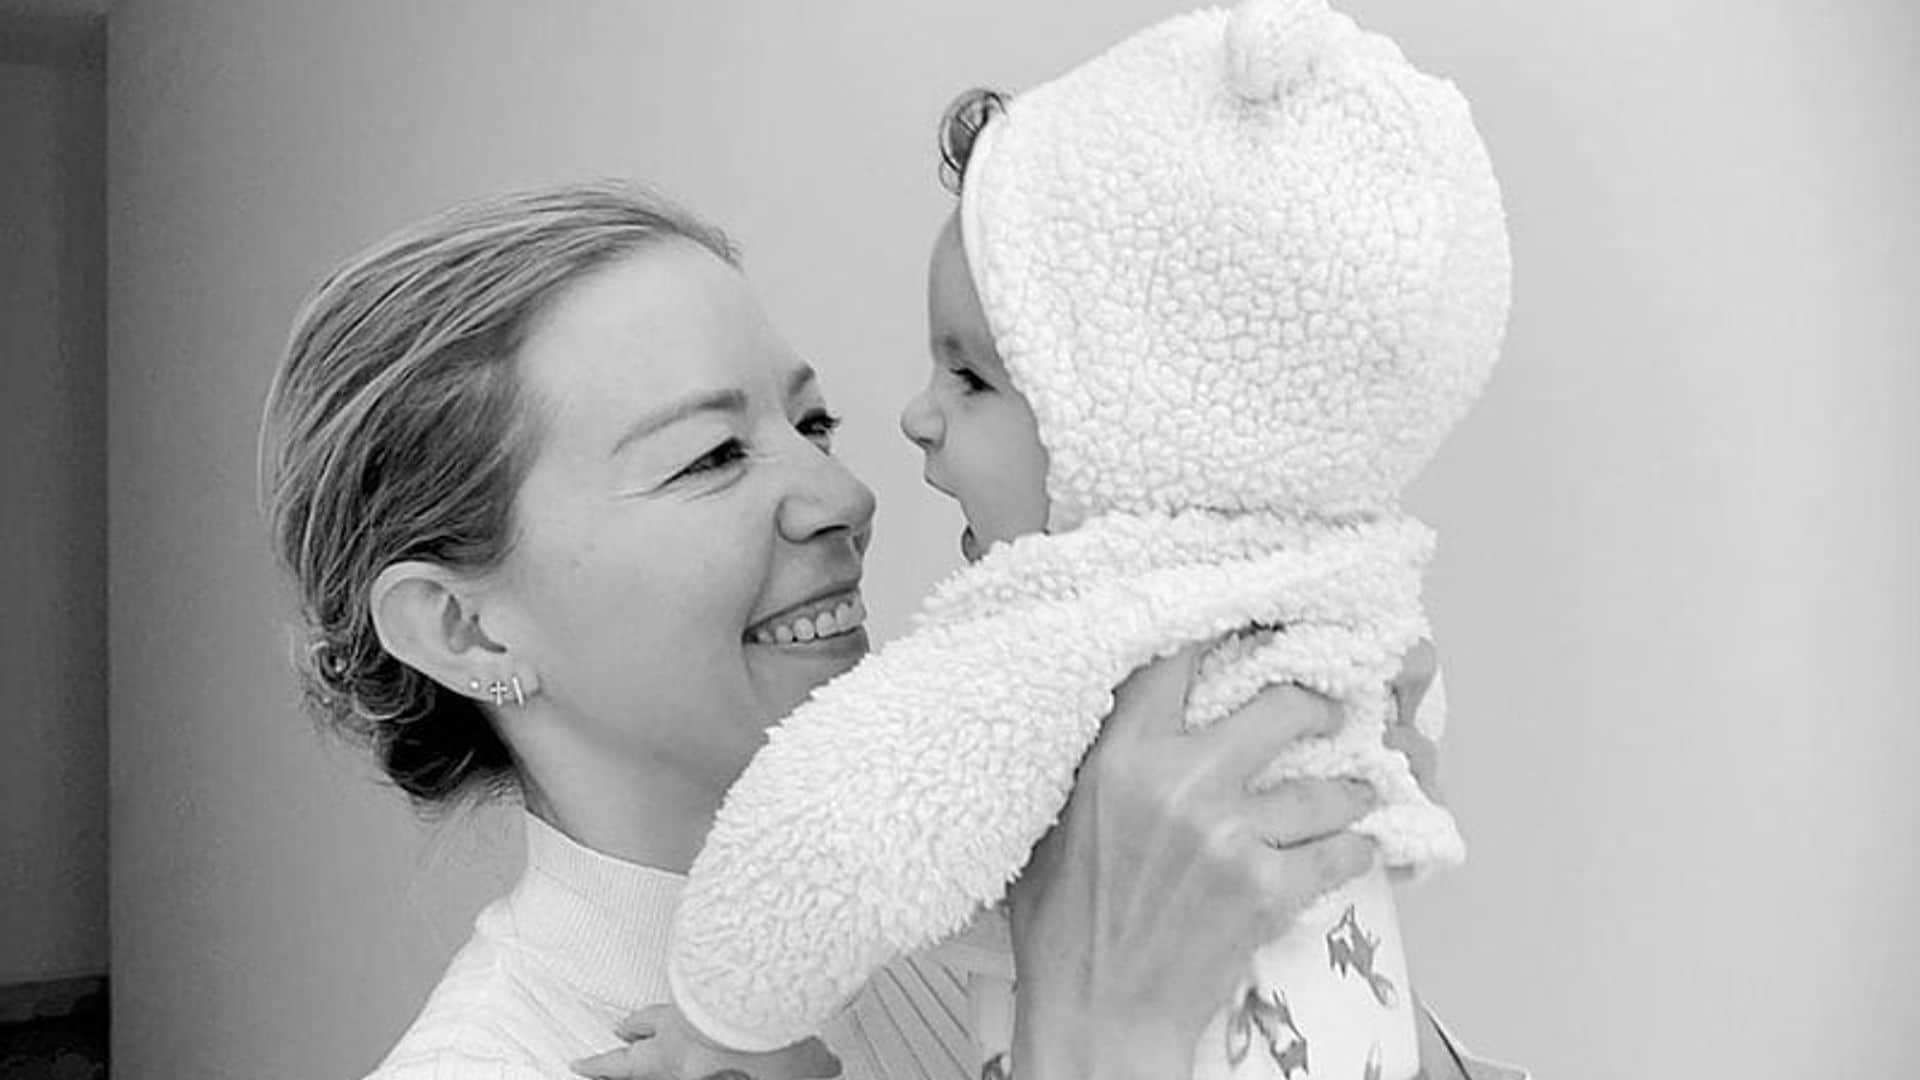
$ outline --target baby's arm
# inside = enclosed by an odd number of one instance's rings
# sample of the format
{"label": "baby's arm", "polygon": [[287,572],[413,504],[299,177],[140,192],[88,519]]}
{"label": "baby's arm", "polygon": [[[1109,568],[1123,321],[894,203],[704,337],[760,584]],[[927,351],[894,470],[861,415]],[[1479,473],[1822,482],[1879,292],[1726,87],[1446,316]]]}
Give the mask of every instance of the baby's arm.
{"label": "baby's arm", "polygon": [[1105,678],[1059,663],[1059,642],[1085,633],[1070,611],[921,628],[827,685],[780,726],[730,791],[693,869],[677,915],[668,969],[675,1002],[693,1026],[715,1042],[763,1052],[814,1034],[879,968],[902,954],[936,943],[959,929],[983,904],[999,899],[1067,798],[1077,764],[1112,704],[1111,687],[1126,671]]}

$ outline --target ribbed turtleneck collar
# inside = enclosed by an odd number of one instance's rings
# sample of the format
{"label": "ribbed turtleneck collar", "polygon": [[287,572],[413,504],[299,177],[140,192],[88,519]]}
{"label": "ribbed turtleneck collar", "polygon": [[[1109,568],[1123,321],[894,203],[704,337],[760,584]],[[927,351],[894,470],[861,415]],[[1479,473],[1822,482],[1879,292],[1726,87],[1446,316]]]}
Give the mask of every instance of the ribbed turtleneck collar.
{"label": "ribbed turtleneck collar", "polygon": [[683,875],[621,860],[585,847],[529,812],[524,817],[527,856],[524,876],[505,904],[502,915],[512,922],[514,933],[558,975],[592,997],[618,1009],[631,1010],[670,999],[665,970],[671,920],[686,880]]}

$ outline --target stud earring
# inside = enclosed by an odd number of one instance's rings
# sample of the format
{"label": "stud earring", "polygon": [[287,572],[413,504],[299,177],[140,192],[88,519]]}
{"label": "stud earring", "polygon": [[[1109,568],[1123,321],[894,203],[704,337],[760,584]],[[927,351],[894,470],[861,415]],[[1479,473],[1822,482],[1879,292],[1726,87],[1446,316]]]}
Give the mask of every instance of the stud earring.
{"label": "stud earring", "polygon": [[[523,684],[518,676],[514,674],[507,681],[495,680],[486,685],[486,691],[492,698],[493,704],[497,707],[502,707],[510,696],[517,706],[525,707],[527,699]],[[469,681],[469,688],[478,692],[482,686],[479,679]]]}

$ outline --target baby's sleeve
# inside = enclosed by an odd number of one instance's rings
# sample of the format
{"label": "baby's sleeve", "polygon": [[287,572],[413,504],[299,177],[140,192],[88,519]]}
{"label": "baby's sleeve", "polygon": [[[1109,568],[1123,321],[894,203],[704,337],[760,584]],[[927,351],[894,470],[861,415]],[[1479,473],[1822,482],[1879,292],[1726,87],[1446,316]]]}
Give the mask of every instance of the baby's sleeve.
{"label": "baby's sleeve", "polygon": [[1077,765],[1112,705],[1111,689],[1060,657],[1059,643],[1076,630],[1068,613],[921,628],[830,683],[776,728],[730,792],[694,865],[676,919],[668,969],[676,1007],[709,1038],[738,1050],[764,1052],[815,1034],[883,966],[900,955],[938,942],[963,927],[982,905],[998,900],[1066,801]]}

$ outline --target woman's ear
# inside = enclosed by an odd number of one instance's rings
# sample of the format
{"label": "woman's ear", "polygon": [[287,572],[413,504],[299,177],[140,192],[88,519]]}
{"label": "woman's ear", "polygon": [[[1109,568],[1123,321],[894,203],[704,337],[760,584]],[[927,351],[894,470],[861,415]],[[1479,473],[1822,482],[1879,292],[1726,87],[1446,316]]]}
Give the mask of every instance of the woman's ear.
{"label": "woman's ear", "polygon": [[514,674],[506,648],[490,639],[483,630],[462,577],[438,564],[416,560],[390,564],[376,578],[370,593],[371,614],[380,643],[392,656],[457,694],[480,697],[477,687],[484,687]]}

